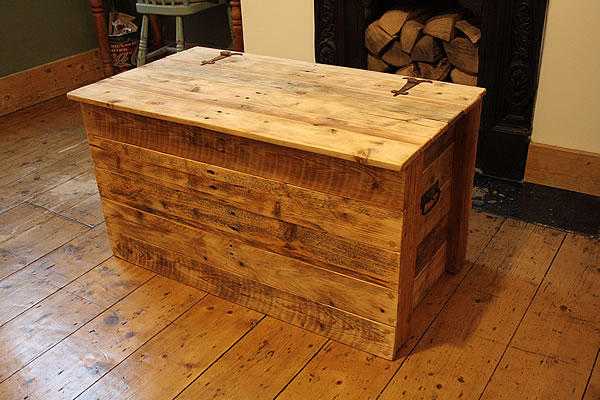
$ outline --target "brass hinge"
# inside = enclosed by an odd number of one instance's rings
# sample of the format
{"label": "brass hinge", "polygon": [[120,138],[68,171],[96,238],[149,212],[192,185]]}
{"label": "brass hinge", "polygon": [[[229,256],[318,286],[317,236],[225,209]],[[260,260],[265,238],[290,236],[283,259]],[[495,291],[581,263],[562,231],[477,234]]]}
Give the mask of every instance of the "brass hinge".
{"label": "brass hinge", "polygon": [[397,90],[391,90],[391,94],[392,92],[394,96],[395,97],[399,95],[409,95],[408,90],[409,90],[422,83],[434,83],[430,80],[419,79],[411,77],[406,77],[408,78],[403,78],[407,80],[407,81],[403,87],[401,89]]}
{"label": "brass hinge", "polygon": [[220,52],[220,55],[217,56],[209,60],[202,60],[201,65],[211,64],[215,64],[215,62],[226,58],[231,56],[238,55],[242,55],[242,53],[237,53],[226,50]]}

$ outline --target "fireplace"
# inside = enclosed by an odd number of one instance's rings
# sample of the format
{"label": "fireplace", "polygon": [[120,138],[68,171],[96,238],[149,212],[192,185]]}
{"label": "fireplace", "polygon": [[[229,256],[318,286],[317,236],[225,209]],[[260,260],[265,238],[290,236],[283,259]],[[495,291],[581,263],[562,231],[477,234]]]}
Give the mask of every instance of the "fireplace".
{"label": "fireplace", "polygon": [[[477,160],[478,171],[482,174],[522,182],[532,126],[533,111],[537,87],[541,45],[547,4],[547,0],[508,0],[504,1],[484,0],[431,0],[439,6],[446,2],[449,7],[459,6],[468,9],[480,24],[482,36],[479,45],[479,66],[478,85],[487,89],[483,110]],[[406,5],[408,0],[315,0],[315,57],[317,62],[358,68],[367,68],[367,51],[364,45],[365,30],[387,10]]]}

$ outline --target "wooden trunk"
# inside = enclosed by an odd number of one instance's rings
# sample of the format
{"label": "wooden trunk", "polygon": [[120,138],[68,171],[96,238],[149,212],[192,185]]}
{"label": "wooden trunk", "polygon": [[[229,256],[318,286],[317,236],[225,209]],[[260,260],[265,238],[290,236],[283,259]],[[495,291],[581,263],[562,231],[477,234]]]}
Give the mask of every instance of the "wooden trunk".
{"label": "wooden trunk", "polygon": [[214,49],[194,48],[69,93],[70,98],[80,101],[113,250],[116,256],[174,279],[373,354],[392,359],[409,334],[409,320],[414,307],[445,269],[457,271],[465,258],[467,226],[482,89],[437,82],[420,84],[399,95],[395,92],[406,84],[405,77],[245,54],[229,56]]}

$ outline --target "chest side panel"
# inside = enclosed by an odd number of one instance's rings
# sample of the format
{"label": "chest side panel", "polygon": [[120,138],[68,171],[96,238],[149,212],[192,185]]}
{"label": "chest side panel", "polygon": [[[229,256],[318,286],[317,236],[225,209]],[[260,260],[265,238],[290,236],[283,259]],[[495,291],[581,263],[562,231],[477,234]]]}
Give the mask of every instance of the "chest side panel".
{"label": "chest side panel", "polygon": [[84,105],[84,117],[109,230],[116,254],[125,259],[269,314],[374,353],[391,356],[396,322],[399,251],[403,220],[402,200],[404,183],[401,174],[346,161],[151,119]]}

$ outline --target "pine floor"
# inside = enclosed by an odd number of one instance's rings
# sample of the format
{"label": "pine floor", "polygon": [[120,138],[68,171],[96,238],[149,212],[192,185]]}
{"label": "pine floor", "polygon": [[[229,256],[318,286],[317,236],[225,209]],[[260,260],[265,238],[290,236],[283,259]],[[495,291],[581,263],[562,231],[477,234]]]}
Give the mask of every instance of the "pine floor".
{"label": "pine floor", "polygon": [[61,98],[0,118],[0,400],[65,399],[383,399],[600,399],[600,242],[587,237],[480,213],[472,212],[467,266],[459,275],[443,277],[416,310],[411,337],[395,362],[383,360],[167,279],[111,257],[90,159],[77,107]]}

